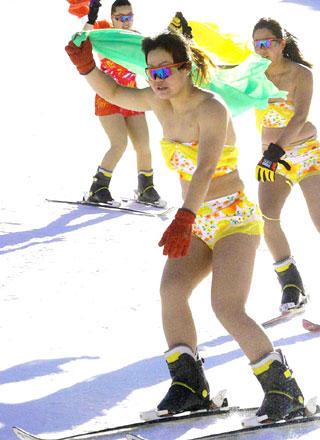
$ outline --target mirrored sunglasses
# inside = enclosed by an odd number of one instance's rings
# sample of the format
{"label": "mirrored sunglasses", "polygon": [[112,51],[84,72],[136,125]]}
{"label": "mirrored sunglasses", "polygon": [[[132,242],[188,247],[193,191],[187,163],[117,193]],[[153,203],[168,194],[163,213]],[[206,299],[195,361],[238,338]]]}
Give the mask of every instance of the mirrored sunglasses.
{"label": "mirrored sunglasses", "polygon": [[125,23],[127,20],[128,22],[132,21],[133,17],[134,14],[123,15],[121,14],[119,15],[113,15],[113,17],[114,17],[116,21],[122,21],[120,22]]}
{"label": "mirrored sunglasses", "polygon": [[268,49],[275,46],[276,45],[278,45],[281,40],[282,39],[274,38],[270,38],[268,39],[264,39],[254,40],[254,44],[255,48],[260,49]]}
{"label": "mirrored sunglasses", "polygon": [[186,64],[186,61],[178,63],[177,63],[165,66],[153,68],[146,68],[145,71],[148,79],[151,80],[156,80],[157,77],[161,80],[163,80],[169,77],[178,71],[182,66]]}

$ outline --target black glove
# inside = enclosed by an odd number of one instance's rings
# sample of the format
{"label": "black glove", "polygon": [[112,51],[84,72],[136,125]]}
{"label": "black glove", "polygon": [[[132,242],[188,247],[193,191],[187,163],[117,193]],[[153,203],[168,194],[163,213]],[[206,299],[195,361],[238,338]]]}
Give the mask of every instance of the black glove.
{"label": "black glove", "polygon": [[280,159],[285,153],[285,152],[281,147],[274,143],[270,143],[268,149],[264,152],[263,157],[258,164],[256,168],[256,179],[259,181],[266,182],[264,181],[274,182],[275,178],[275,173],[279,162],[288,170],[292,169],[288,162]]}
{"label": "black glove", "polygon": [[89,8],[88,19],[88,23],[92,25],[94,25],[98,16],[99,9],[101,5],[100,1],[98,0],[91,0],[90,3]]}

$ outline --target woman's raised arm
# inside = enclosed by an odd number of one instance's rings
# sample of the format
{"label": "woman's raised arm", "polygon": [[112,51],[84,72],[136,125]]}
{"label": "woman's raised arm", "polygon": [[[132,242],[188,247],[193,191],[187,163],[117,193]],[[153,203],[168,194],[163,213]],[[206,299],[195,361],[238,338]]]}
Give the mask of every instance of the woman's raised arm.
{"label": "woman's raised arm", "polygon": [[130,110],[141,111],[146,111],[151,110],[150,99],[151,101],[152,91],[150,88],[140,89],[125,87],[120,85],[110,77],[104,74],[101,70],[96,67],[92,52],[92,46],[89,38],[81,44],[78,48],[73,42],[69,42],[65,49],[73,63],[81,75],[84,75],[90,85],[99,96],[111,103]]}

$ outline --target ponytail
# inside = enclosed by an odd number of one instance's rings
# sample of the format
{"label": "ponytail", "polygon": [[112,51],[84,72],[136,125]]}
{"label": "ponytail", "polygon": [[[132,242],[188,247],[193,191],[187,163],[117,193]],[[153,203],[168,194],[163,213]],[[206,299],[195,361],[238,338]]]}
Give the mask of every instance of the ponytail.
{"label": "ponytail", "polygon": [[212,61],[208,55],[202,50],[194,46],[190,46],[191,54],[192,61],[196,67],[192,73],[194,83],[200,87],[204,82],[210,82],[211,76],[210,70],[216,68],[215,64]]}
{"label": "ponytail", "polygon": [[283,57],[291,60],[295,62],[311,68],[313,67],[313,65],[304,59],[298,46],[297,42],[297,38],[290,33],[284,29],[284,39],[286,43],[283,52]]}

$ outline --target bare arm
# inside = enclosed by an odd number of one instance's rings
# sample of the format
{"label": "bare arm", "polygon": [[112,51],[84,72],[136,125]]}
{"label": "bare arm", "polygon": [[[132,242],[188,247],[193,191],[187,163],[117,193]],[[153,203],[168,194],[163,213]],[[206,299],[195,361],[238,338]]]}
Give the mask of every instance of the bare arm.
{"label": "bare arm", "polygon": [[297,140],[300,132],[306,122],[310,108],[313,91],[313,79],[312,72],[306,68],[301,68],[301,69],[297,76],[297,82],[294,97],[295,110],[295,114],[289,122],[285,129],[282,131],[281,135],[277,141],[276,144],[284,148],[288,146],[293,142]]}
{"label": "bare arm", "polygon": [[140,89],[129,87],[121,86],[109,76],[104,74],[100,69],[96,68],[85,77],[90,86],[94,89],[97,94],[107,101],[111,103],[130,110],[139,111],[145,111],[152,110],[151,105],[151,98],[153,93],[151,88]]}
{"label": "bare arm", "polygon": [[199,129],[200,133],[199,140],[197,164],[197,168],[190,183],[183,207],[188,209],[196,213],[205,199],[211,180],[219,159],[222,153],[226,138],[228,119],[228,113],[224,105],[217,101],[209,101],[202,107],[199,124]]}

